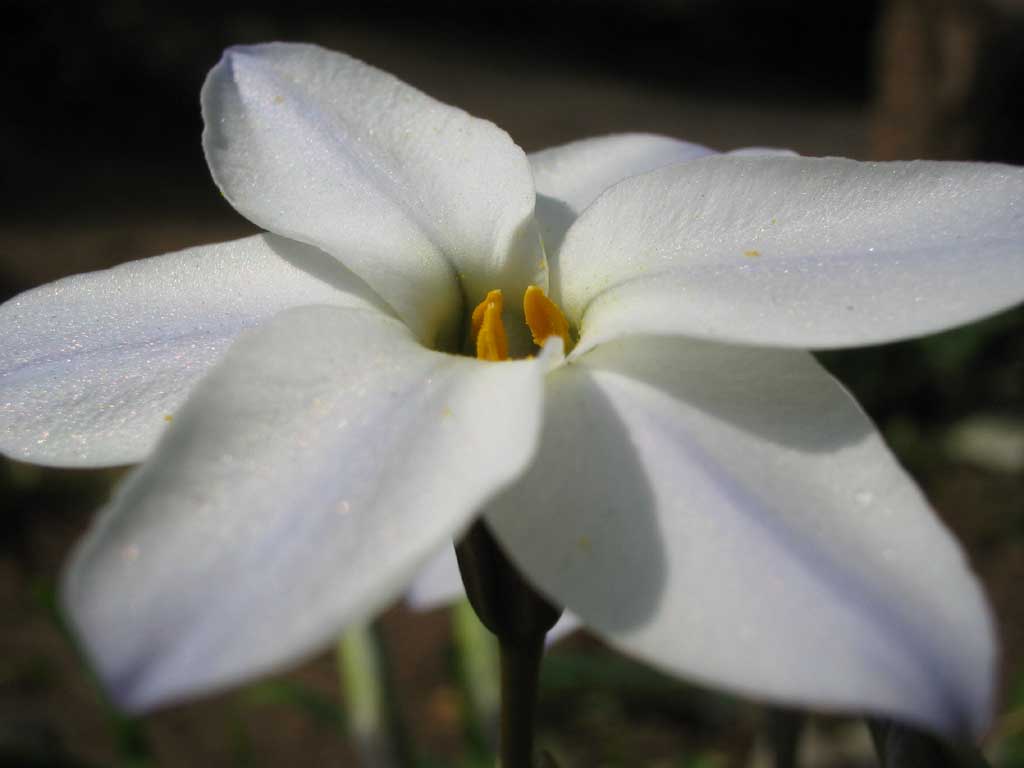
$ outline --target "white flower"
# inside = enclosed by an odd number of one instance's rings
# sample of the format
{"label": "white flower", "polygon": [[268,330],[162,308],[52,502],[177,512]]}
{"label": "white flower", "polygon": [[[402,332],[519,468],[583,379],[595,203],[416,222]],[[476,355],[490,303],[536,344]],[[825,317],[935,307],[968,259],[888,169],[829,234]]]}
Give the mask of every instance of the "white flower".
{"label": "white flower", "polygon": [[[615,646],[673,672],[754,696],[815,707],[882,713],[952,733],[979,732],[989,718],[995,651],[989,611],[962,554],[856,404],[804,349],[864,344],[933,332],[1009,307],[1024,298],[1024,172],[1007,166],[918,162],[882,164],[773,155],[727,156],[670,139],[633,135],[587,140],[526,157],[505,133],[351,58],[309,46],[274,44],[230,50],[203,89],[204,145],[214,178],[236,209],[272,233],[158,257],[40,287],[0,306],[0,446],[14,458],[67,467],[140,462],[78,549],[64,581],[63,603],[99,670],[122,704],[138,710],[268,672],[326,645],[347,623],[365,618],[396,598],[423,564],[481,513],[529,580]],[[506,328],[515,360],[496,363],[451,354],[470,349],[469,313],[493,289],[503,290]],[[533,358],[519,300],[534,283],[564,309],[576,344],[563,359],[557,339]]]}

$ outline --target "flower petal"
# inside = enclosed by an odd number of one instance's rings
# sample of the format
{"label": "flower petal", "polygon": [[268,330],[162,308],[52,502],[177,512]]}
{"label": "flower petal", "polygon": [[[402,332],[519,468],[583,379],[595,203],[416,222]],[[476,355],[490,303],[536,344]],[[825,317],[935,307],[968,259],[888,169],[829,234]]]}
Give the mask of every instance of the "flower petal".
{"label": "flower petal", "polygon": [[264,235],[153,257],[103,271],[66,278],[22,294],[0,306],[0,452],[34,463],[74,467],[96,467],[131,463],[144,460],[193,385],[242,330],[265,321],[284,308],[313,303],[360,307],[385,306],[359,279],[321,251],[272,235]]}
{"label": "flower petal", "polygon": [[539,424],[543,374],[551,358],[493,364],[436,353],[421,347],[402,324],[374,312],[309,306],[285,312],[258,331],[242,337],[195,390],[152,458],[126,481],[75,554],[64,581],[63,603],[102,675],[122,705],[136,711],[268,672],[329,643],[346,623],[365,618],[394,598],[428,557],[467,524],[482,501],[515,478],[533,455]]}
{"label": "flower petal", "polygon": [[743,147],[728,151],[726,154],[733,156],[753,156],[768,157],[772,156],[785,157],[796,157],[800,155],[793,150],[785,148],[751,146],[749,147]]}
{"label": "flower petal", "polygon": [[566,232],[578,215],[605,190],[624,179],[674,163],[715,154],[710,148],[658,135],[637,133],[633,134],[616,134],[579,140],[533,153],[529,157],[537,193],[536,215],[549,260],[557,253]]}
{"label": "flower petal", "polygon": [[406,600],[412,608],[418,611],[426,611],[445,606],[465,597],[465,592],[453,546],[449,542],[427,562],[410,585],[406,595]]}
{"label": "flower petal", "polygon": [[666,168],[622,182],[590,207],[568,233],[560,255],[561,295],[570,320],[583,330],[576,355],[604,340],[630,334],[678,334],[738,343],[821,348],[876,343],[934,332],[993,313],[1024,300],[1024,169],[1000,165],[928,162],[864,163],[839,159],[716,156]]}
{"label": "flower petal", "polygon": [[202,92],[205,153],[215,180],[234,207],[262,227],[319,247],[340,259],[387,300],[425,343],[431,346],[462,343],[457,336],[465,303],[471,308],[496,286],[520,296],[530,282],[546,283],[545,266],[533,217],[534,193],[528,161],[507,134],[494,125],[436,101],[391,76],[350,57],[310,45],[277,43],[229,49],[208,77]]}
{"label": "flower petal", "polygon": [[681,339],[648,337],[625,340],[602,347],[549,375],[542,443],[530,471],[488,508],[487,517],[503,545],[535,583],[616,646],[684,676],[778,702],[821,708],[886,714],[954,734],[979,733],[989,719],[994,669],[993,631],[984,598],[959,549],[851,397],[805,352],[741,348]]}
{"label": "flower petal", "polygon": [[[406,600],[413,609],[419,611],[427,611],[447,606],[467,597],[466,596],[453,546],[448,544],[422,567],[406,593]],[[578,619],[569,612],[563,612],[556,624],[548,632],[546,638],[548,644],[554,643],[579,629],[581,625]]]}

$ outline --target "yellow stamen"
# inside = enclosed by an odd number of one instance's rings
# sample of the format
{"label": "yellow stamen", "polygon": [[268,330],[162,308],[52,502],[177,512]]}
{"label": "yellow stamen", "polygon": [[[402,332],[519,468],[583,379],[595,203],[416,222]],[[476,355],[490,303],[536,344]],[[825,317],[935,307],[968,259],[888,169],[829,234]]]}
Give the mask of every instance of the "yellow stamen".
{"label": "yellow stamen", "polygon": [[471,317],[472,341],[475,344],[483,323],[486,309],[490,303],[497,303],[500,309],[503,305],[503,295],[501,289],[496,289],[488,292],[484,300],[477,305],[473,311]]}
{"label": "yellow stamen", "polygon": [[564,316],[556,304],[546,297],[542,289],[531,285],[526,291],[524,296],[523,305],[526,323],[530,329],[534,343],[538,346],[542,346],[546,339],[552,336],[559,336],[563,339],[564,349],[568,350],[569,344],[569,333],[568,324]]}
{"label": "yellow stamen", "polygon": [[481,360],[496,361],[503,361],[508,359],[508,344],[506,332],[501,317],[503,305],[502,293],[500,289],[489,291],[486,297],[474,310],[471,317],[472,334],[476,347],[477,358]]}

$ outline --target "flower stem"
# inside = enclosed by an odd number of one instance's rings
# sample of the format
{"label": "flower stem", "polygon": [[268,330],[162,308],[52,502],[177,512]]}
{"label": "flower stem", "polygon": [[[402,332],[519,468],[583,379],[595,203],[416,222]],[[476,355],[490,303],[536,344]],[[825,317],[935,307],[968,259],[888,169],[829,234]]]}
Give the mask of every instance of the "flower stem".
{"label": "flower stem", "polygon": [[797,710],[781,708],[774,708],[769,712],[770,724],[770,731],[775,768],[796,768],[799,748],[799,740],[804,721],[803,715]]}
{"label": "flower stem", "polygon": [[498,637],[501,663],[501,719],[499,753],[501,768],[533,768],[534,727],[540,667],[546,633],[556,622],[561,612],[531,587],[504,554],[484,522],[478,520],[456,546],[456,554],[469,601],[483,624]]}
{"label": "flower stem", "polygon": [[979,751],[971,747],[955,746],[942,741],[931,735],[900,723],[878,719],[869,719],[868,723],[881,768],[988,768],[988,764]]}
{"label": "flower stem", "polygon": [[468,601],[460,600],[452,608],[452,630],[457,656],[459,677],[466,703],[464,720],[468,738],[474,749],[481,753],[492,753],[497,743],[497,728],[500,708],[499,651],[495,637],[482,625]]}
{"label": "flower stem", "polygon": [[540,664],[544,649],[544,633],[538,633],[529,638],[521,637],[512,642],[499,639],[500,645],[502,697],[500,740],[501,768],[533,768],[534,725],[539,684]]}
{"label": "flower stem", "polygon": [[349,729],[364,768],[412,768],[417,763],[393,694],[387,660],[380,629],[375,625],[356,625],[349,628],[338,643],[337,662],[348,718]]}

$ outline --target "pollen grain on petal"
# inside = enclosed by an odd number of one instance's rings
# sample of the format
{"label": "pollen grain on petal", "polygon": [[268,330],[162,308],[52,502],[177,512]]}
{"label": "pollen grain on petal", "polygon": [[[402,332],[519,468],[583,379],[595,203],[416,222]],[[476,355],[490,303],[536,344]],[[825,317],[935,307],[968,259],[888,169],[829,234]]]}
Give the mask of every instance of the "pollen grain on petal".
{"label": "pollen grain on petal", "polygon": [[492,361],[503,361],[508,359],[508,344],[506,331],[501,317],[503,306],[502,294],[500,290],[491,290],[487,296],[474,310],[471,317],[472,331],[476,347],[476,355],[478,359]]}
{"label": "pollen grain on petal", "polygon": [[543,346],[545,340],[551,336],[558,336],[562,338],[565,350],[569,348],[569,330],[567,320],[557,305],[546,296],[541,288],[531,285],[524,294],[523,305],[526,322],[531,332],[534,343],[538,346]]}

